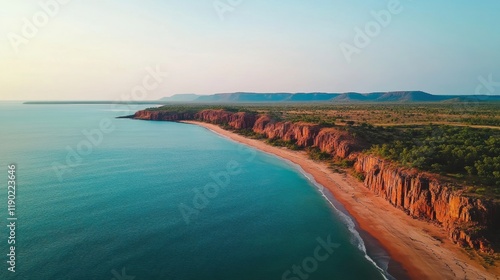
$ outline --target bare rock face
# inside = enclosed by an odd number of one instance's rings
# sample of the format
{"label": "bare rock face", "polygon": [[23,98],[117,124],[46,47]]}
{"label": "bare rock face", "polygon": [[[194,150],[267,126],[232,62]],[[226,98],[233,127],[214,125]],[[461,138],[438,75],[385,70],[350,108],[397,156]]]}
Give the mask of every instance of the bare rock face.
{"label": "bare rock face", "polygon": [[464,225],[455,227],[449,229],[448,233],[448,237],[453,241],[463,247],[467,247],[474,248],[482,252],[491,254],[494,253],[490,242],[485,238],[480,235],[484,229],[477,230],[477,224],[469,224],[468,228],[464,228]]}
{"label": "bare rock face", "polygon": [[314,146],[318,147],[321,151],[326,152],[338,157],[343,158],[347,158],[353,152],[361,150],[359,143],[347,132],[334,128],[323,128],[314,140]]}
{"label": "bare rock face", "polygon": [[259,115],[253,127],[253,131],[260,134],[265,134],[265,130],[268,124],[270,124],[272,121],[270,117],[266,115]]}
{"label": "bare rock face", "polygon": [[195,114],[195,119],[200,120],[206,122],[217,124],[228,124],[233,114],[233,113],[222,110],[203,110]]}
{"label": "bare rock face", "polygon": [[357,172],[365,174],[364,185],[373,192],[387,200],[394,206],[401,209],[413,217],[438,223],[448,230],[449,236],[453,241],[463,246],[466,245],[487,252],[491,251],[488,241],[482,236],[485,232],[498,230],[500,225],[498,204],[491,201],[465,196],[462,191],[454,191],[452,186],[443,183],[429,174],[406,168],[398,168],[392,163],[372,155],[359,155],[354,166]]}
{"label": "bare rock face", "polygon": [[235,113],[222,110],[204,110],[195,114],[195,119],[216,124],[225,124],[230,126],[235,129],[251,129],[255,122],[256,118],[254,114],[243,112],[239,112]]}
{"label": "bare rock face", "polygon": [[263,131],[263,133],[267,138],[274,139],[272,138],[281,139],[287,141],[293,140],[291,133],[289,133],[293,124],[290,122],[269,122],[265,127]]}
{"label": "bare rock face", "polygon": [[306,147],[314,145],[314,140],[317,136],[320,130],[320,126],[313,124],[300,122],[298,123],[294,123],[284,135],[284,139],[288,139],[296,141],[297,146]]}
{"label": "bare rock face", "polygon": [[319,125],[302,122],[295,123],[287,122],[276,122],[272,121],[270,117],[266,115],[261,115],[256,121],[253,127],[253,131],[257,133],[262,134],[271,139],[276,138],[281,139],[287,141],[294,141],[297,145],[302,147],[306,147],[314,145],[314,140],[318,134],[321,128]]}
{"label": "bare rock face", "polygon": [[135,119],[173,121],[184,120],[195,120],[229,126],[235,129],[251,129],[256,133],[261,134],[270,139],[275,138],[293,142],[302,147],[315,147],[334,156],[355,161],[354,167],[356,171],[365,175],[364,185],[374,193],[384,198],[394,206],[404,211],[412,217],[440,224],[447,230],[449,238],[462,246],[469,246],[485,252],[492,252],[490,244],[485,236],[500,231],[500,203],[467,196],[461,191],[454,190],[453,186],[443,183],[433,175],[413,169],[399,167],[393,163],[373,155],[360,153],[367,145],[344,130],[336,128],[323,128],[317,124],[303,123],[282,122],[274,121],[269,115],[259,115],[243,112],[230,112],[223,110],[204,110],[195,114],[145,110],[137,112],[134,116]]}

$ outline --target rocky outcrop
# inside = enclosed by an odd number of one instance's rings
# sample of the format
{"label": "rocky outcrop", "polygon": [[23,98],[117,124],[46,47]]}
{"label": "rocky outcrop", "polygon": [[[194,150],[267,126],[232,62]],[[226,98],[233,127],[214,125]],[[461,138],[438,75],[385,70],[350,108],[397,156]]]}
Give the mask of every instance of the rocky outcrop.
{"label": "rocky outcrop", "polygon": [[134,120],[135,119],[145,120],[166,121],[192,120],[194,118],[194,114],[190,113],[182,113],[176,112],[160,111],[142,110],[137,112],[133,115]]}
{"label": "rocky outcrop", "polygon": [[492,252],[490,243],[486,237],[500,231],[500,204],[492,201],[467,196],[461,191],[454,190],[453,186],[440,181],[434,175],[412,169],[399,167],[393,163],[373,155],[366,154],[361,152],[367,145],[344,130],[339,128],[325,128],[315,124],[300,122],[296,123],[276,121],[267,115],[260,115],[244,112],[230,112],[223,110],[203,110],[197,113],[180,113],[161,111],[146,111],[138,111],[133,117],[137,119],[174,121],[183,120],[196,120],[228,126],[234,129],[249,129],[270,139],[279,139],[296,143],[299,147],[315,147],[333,156],[354,161],[354,169],[365,176],[364,185],[374,193],[382,197],[394,206],[404,211],[412,217],[429,221],[443,226],[447,231],[450,239],[461,245],[475,248],[485,252]]}
{"label": "rocky outcrop", "polygon": [[447,230],[451,239],[463,246],[467,246],[491,253],[491,247],[484,237],[489,232],[497,232],[500,222],[499,205],[491,201],[465,196],[461,190],[453,190],[453,186],[442,182],[430,174],[412,169],[397,167],[392,163],[372,155],[360,154],[356,159],[354,167],[356,171],[365,174],[364,184],[368,189],[387,200],[394,206],[404,211],[412,217],[422,219],[440,224]]}
{"label": "rocky outcrop", "polygon": [[260,134],[265,134],[265,130],[268,124],[275,122],[267,115],[262,115],[258,117],[253,127],[253,131]]}
{"label": "rocky outcrop", "polygon": [[256,119],[256,115],[244,112],[237,112],[235,113],[222,110],[203,110],[195,114],[195,119],[216,124],[222,124],[227,125],[235,129],[252,129]]}
{"label": "rocky outcrop", "polygon": [[351,153],[356,152],[362,150],[363,146],[358,139],[357,142],[347,131],[343,131],[335,128],[324,128],[320,132],[314,140],[314,146],[318,147],[321,151],[329,153],[341,158],[350,158]]}
{"label": "rocky outcrop", "polygon": [[258,118],[253,127],[253,131],[257,133],[262,134],[271,139],[275,138],[284,140],[289,141],[295,142],[298,146],[303,147],[313,146],[316,138],[319,132],[321,127],[318,125],[308,123],[300,122],[296,123],[286,122],[272,122],[269,116],[263,115]]}

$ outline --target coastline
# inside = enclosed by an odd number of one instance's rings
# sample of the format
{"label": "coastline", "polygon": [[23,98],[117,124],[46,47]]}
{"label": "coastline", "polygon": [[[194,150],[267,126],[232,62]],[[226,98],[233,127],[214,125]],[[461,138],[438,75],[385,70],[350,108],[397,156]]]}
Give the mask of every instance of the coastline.
{"label": "coastline", "polygon": [[313,177],[315,181],[326,188],[343,207],[355,221],[361,230],[367,233],[377,241],[389,254],[392,259],[401,264],[404,269],[411,279],[500,279],[495,273],[499,272],[498,268],[487,270],[482,267],[475,261],[471,261],[464,251],[448,240],[444,230],[436,226],[426,222],[413,219],[400,210],[395,208],[385,200],[377,196],[364,187],[362,183],[348,175],[332,172],[325,163],[312,161],[304,151],[292,151],[284,148],[271,146],[259,140],[251,139],[223,129],[216,125],[197,121],[181,121],[181,123],[198,125],[237,142],[247,145],[287,160],[297,165]]}

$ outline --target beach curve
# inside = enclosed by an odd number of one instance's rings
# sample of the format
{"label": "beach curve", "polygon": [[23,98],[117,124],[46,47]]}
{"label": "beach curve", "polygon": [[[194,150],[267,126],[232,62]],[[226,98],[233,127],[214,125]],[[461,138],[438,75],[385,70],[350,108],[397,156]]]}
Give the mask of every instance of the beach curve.
{"label": "beach curve", "polygon": [[395,208],[382,198],[377,196],[364,187],[362,183],[349,175],[336,173],[330,170],[326,164],[309,159],[306,153],[302,151],[293,151],[285,148],[271,146],[259,140],[251,139],[224,129],[214,124],[196,121],[181,121],[181,123],[197,125],[210,130],[215,133],[232,140],[252,147],[264,152],[272,154],[299,166],[306,173],[311,175],[318,184],[325,187],[356,221],[360,229],[365,231],[378,241],[391,257],[402,265],[411,279],[499,279],[498,266],[491,270],[487,270],[474,262],[459,248],[446,238],[446,233],[443,229],[429,223],[411,218],[401,211]]}

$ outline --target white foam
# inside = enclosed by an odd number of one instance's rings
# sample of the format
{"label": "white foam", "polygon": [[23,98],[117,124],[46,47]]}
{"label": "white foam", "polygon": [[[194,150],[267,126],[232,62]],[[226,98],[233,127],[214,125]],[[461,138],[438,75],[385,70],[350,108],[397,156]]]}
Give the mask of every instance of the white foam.
{"label": "white foam", "polygon": [[296,164],[289,160],[278,155],[258,149],[252,146],[235,140],[229,137],[211,129],[204,127],[207,129],[223,138],[228,139],[231,141],[247,146],[269,155],[277,158],[285,162],[292,167],[298,171],[314,185],[331,206],[336,214],[340,217],[342,221],[348,228],[349,232],[352,232],[353,239],[351,239],[351,243],[356,246],[360,251],[364,253],[364,257],[375,266],[376,269],[380,272],[384,279],[389,280],[389,278],[387,278],[388,272],[381,268],[367,253],[365,244],[358,231],[356,230],[354,221],[352,220],[350,216],[339,210],[325,193],[325,189],[328,193],[329,192],[325,187],[317,182],[312,175],[306,172],[300,165]]}
{"label": "white foam", "polygon": [[353,239],[351,239],[351,243],[364,253],[364,257],[376,267],[384,278],[384,279],[388,280],[385,270],[378,266],[376,262],[369,256],[368,256],[364,242],[359,233],[355,228],[355,224],[351,217],[346,214],[338,209],[326,194],[325,191],[329,192],[325,187],[317,182],[312,175],[304,171],[301,166],[278,156],[280,158],[287,162],[296,169],[314,185],[318,190],[321,194],[328,202],[334,210],[336,214],[340,217],[343,223],[347,226],[349,231],[352,233]]}

